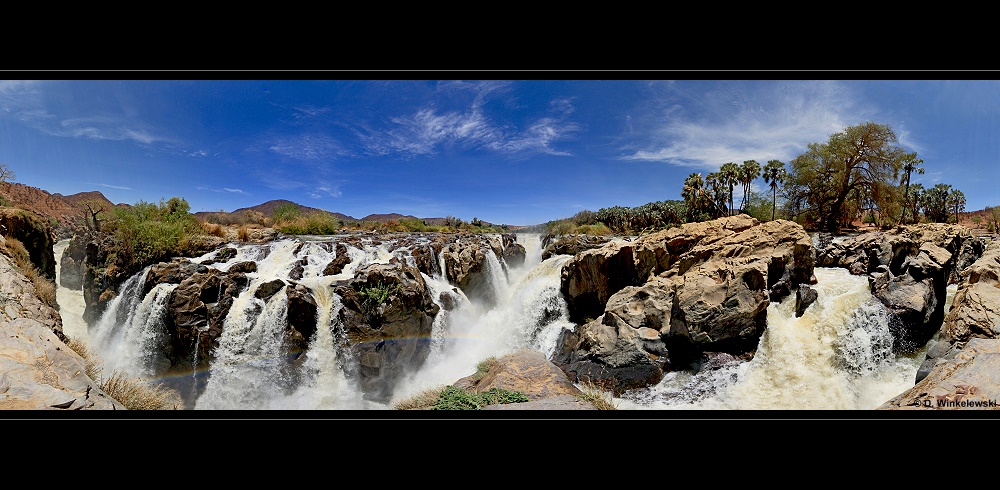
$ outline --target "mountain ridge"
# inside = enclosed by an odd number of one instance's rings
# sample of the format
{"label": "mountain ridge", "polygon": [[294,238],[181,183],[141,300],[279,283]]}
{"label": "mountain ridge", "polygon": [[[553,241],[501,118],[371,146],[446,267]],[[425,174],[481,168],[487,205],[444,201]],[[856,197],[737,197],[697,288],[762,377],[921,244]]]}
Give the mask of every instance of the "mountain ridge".
{"label": "mountain ridge", "polygon": [[[114,203],[97,190],[84,191],[68,195],[49,192],[39,188],[16,182],[4,182],[0,188],[0,196],[10,205],[31,211],[56,221],[53,227],[59,229],[58,234],[64,234],[82,224],[82,219],[90,217],[90,211],[102,208],[108,211],[114,207],[131,207],[125,203]],[[383,223],[393,220],[416,219],[430,225],[444,225],[448,218],[441,217],[419,217],[397,213],[375,213],[359,218],[341,213],[308,206],[285,199],[275,199],[252,206],[235,209],[231,212],[221,211],[201,211],[192,213],[197,219],[206,220],[212,216],[222,214],[226,216],[242,217],[254,210],[269,218],[280,206],[295,205],[304,213],[315,212],[327,212],[343,222],[373,221]],[[513,230],[525,226],[511,226]]]}

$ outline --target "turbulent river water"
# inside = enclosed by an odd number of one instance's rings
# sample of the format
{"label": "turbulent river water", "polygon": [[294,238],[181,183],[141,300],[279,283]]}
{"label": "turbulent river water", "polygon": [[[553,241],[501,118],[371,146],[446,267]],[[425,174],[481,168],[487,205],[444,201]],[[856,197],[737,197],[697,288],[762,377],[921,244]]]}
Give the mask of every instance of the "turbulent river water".
{"label": "turbulent river water", "polygon": [[[86,341],[104,362],[105,372],[113,370],[178,389],[190,410],[389,410],[393,404],[429,389],[447,385],[475,372],[480,361],[528,346],[551,356],[562,329],[574,329],[559,290],[561,266],[572,257],[558,254],[543,261],[540,235],[518,234],[517,241],[526,248],[526,258],[522,266],[509,267],[490,252],[486,264],[490,285],[498,301],[488,308],[463,295],[459,308],[441,311],[434,319],[430,355],[423,367],[398,385],[391,404],[366,401],[351,374],[341,369],[332,332],[340,303],[330,284],[353,276],[356,268],[368,263],[388,263],[393,257],[413,263],[406,247],[389,252],[385,244],[347,248],[352,260],[339,275],[323,276],[322,269],[336,254],[320,243],[336,241],[338,237],[298,237],[265,245],[235,244],[237,256],[208,266],[223,270],[240,261],[256,260],[258,271],[247,274],[251,284],[237,297],[226,319],[212,366],[185,379],[158,378],[152,350],[161,330],[166,301],[175,285],[160,284],[141,296],[141,272],[125,283],[100,320],[89,327],[83,319],[83,292],[58,286],[57,295],[66,336]],[[654,387],[628,392],[613,400],[618,410],[870,410],[913,386],[915,374],[925,354],[921,351],[909,356],[893,355],[885,308],[869,294],[866,277],[852,276],[844,269],[816,268],[818,299],[799,319],[794,316],[794,297],[768,306],[768,326],[751,361],[737,361],[706,373],[672,372]],[[264,302],[252,295],[259,285],[276,278],[288,279],[289,270],[308,256],[300,283],[310,288],[317,303],[318,330],[311,340],[297,383],[290,387],[282,370],[280,333],[286,324],[287,298],[281,293]],[[440,274],[423,276],[436,302],[442,291],[457,289]],[[54,250],[58,261],[69,241],[58,241]],[[191,260],[198,262],[215,257],[213,252]],[[948,306],[955,289],[950,285]]]}

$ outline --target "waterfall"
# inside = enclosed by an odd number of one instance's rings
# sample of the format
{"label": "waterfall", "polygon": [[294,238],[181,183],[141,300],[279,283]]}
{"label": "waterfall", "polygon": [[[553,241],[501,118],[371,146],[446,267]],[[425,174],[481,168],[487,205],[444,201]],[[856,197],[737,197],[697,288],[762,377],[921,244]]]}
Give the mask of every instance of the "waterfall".
{"label": "waterfall", "polygon": [[541,258],[543,251],[542,242],[542,238],[540,234],[522,234],[516,234],[516,241],[524,247],[526,252],[525,256],[524,269],[530,270],[532,268],[541,263]]}
{"label": "waterfall", "polygon": [[331,278],[324,278],[308,282],[317,306],[317,330],[310,342],[303,366],[301,379],[294,392],[273,402],[269,407],[275,409],[362,409],[374,407],[363,400],[363,394],[355,383],[346,377],[342,365],[354,361],[350,359],[340,359],[349,352],[342,348],[344,339],[337,337],[336,322],[337,315],[342,306],[339,297],[331,290]]}
{"label": "waterfall", "polygon": [[249,410],[270,408],[269,403],[274,393],[282,393],[290,388],[282,336],[283,329],[287,322],[287,296],[283,287],[266,302],[255,296],[256,288],[249,288],[238,296],[224,322],[223,330],[218,342],[215,360],[212,364],[207,385],[195,404],[195,409]]}
{"label": "waterfall", "polygon": [[888,329],[888,316],[883,305],[870,295],[866,276],[853,276],[845,269],[816,268],[818,300],[797,319],[794,314],[794,295],[768,306],[767,315],[768,326],[761,338],[754,358],[747,362],[735,362],[704,373],[672,372],[656,387],[625,394],[618,409],[681,409],[852,410],[877,408],[883,402],[911,387],[922,356],[894,357],[891,353],[892,339]]}
{"label": "waterfall", "polygon": [[[345,244],[351,261],[340,274],[325,277],[321,272],[336,255],[336,237],[319,237],[315,240],[284,239],[266,244],[238,244],[233,258],[207,266],[224,271],[245,259],[257,262],[257,271],[246,273],[250,283],[235,299],[226,318],[200,393],[193,392],[187,406],[200,410],[383,410],[392,406],[365,401],[338,314],[343,306],[334,289],[336,282],[351,278],[366,263],[386,263],[394,257],[411,262],[410,247],[396,247],[391,254],[386,243],[362,242],[357,246]],[[670,372],[656,386],[630,391],[615,400],[619,410],[789,410],[869,410],[911,387],[923,353],[905,356],[894,355],[886,310],[869,292],[866,276],[852,276],[844,269],[816,268],[818,300],[797,319],[794,314],[794,295],[767,307],[767,327],[751,360],[737,360],[699,372]],[[440,270],[422,274],[432,300],[441,308],[431,327],[430,352],[422,366],[399,382],[391,400],[402,401],[425,390],[441,388],[475,372],[480,362],[528,347],[552,356],[562,331],[575,329],[560,291],[561,269],[572,256],[560,255],[541,260],[541,236],[528,234],[517,236],[526,253],[524,264],[507,270],[492,250],[485,251],[480,287],[493,296],[487,305],[446,280],[443,254],[436,254]],[[90,333],[102,356],[114,365],[148,377],[161,361],[151,354],[162,324],[163,308],[175,286],[162,284],[141,295],[146,269],[127,280]],[[288,327],[288,294],[293,270],[316,304],[316,330],[303,354],[290,354],[283,336]],[[256,296],[259,286],[281,278],[287,285],[265,300]],[[193,259],[194,263],[215,257],[218,251]],[[948,288],[950,305],[956,286]]]}
{"label": "waterfall", "polygon": [[[530,347],[548,353],[554,351],[560,330],[574,327],[569,321],[565,303],[559,291],[561,266],[572,257],[565,255],[552,257],[523,273],[518,282],[509,285],[500,268],[499,262],[487,261],[488,274],[498,295],[495,305],[489,308],[464,300],[457,309],[446,312],[446,321],[439,325],[435,321],[435,349],[421,370],[412,374],[407,382],[401,383],[395,398],[402,399],[425,390],[450,384],[462,377],[475,373],[477,365],[486,358],[502,356],[523,347]],[[431,289],[445,287],[439,282],[431,282]]]}
{"label": "waterfall", "polygon": [[70,289],[61,285],[63,253],[69,245],[71,240],[63,239],[56,243],[53,248],[56,261],[56,299],[60,307],[59,311],[62,321],[64,335],[70,338],[83,341],[89,344],[90,340],[87,322],[82,318],[86,308],[86,304],[82,289]]}
{"label": "waterfall", "polygon": [[[151,334],[141,330],[158,327],[155,320],[147,322],[147,316],[151,313],[158,314],[162,312],[162,308],[143,301],[142,293],[149,266],[131,277],[119,288],[118,294],[107,305],[99,320],[90,329],[91,345],[104,362],[105,369],[110,370],[120,369],[131,375],[140,375],[144,373],[131,371],[133,360],[149,357],[150,353],[144,352],[134,352],[135,349],[150,345],[143,340]],[[166,301],[161,289],[157,299],[162,302]]]}

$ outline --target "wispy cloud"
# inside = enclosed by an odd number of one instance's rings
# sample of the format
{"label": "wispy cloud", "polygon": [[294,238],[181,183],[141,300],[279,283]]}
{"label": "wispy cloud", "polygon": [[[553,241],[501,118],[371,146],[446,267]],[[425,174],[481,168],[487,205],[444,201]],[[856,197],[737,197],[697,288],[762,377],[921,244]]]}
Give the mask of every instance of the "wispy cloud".
{"label": "wispy cloud", "polygon": [[[789,81],[776,83],[756,84],[733,82],[706,93],[687,93],[683,82],[675,82],[667,86],[668,92],[655,126],[650,129],[653,136],[646,148],[633,152],[622,158],[628,160],[662,162],[674,165],[715,169],[725,162],[740,162],[750,159],[761,161],[772,159],[787,161],[804,151],[809,142],[825,141],[830,135],[846,127],[845,121],[863,120],[865,110],[856,103],[849,91],[836,81]],[[694,109],[681,109],[679,105],[667,102],[671,99],[685,98],[688,104],[695,102]],[[630,117],[629,122],[635,127],[637,121]]]}
{"label": "wispy cloud", "polygon": [[298,106],[292,107],[293,112],[292,116],[297,119],[310,118],[321,116],[330,112],[331,108],[302,105]]}
{"label": "wispy cloud", "polygon": [[221,193],[225,192],[232,193],[236,193],[246,195],[251,195],[242,189],[225,187],[221,188],[215,188],[203,186],[197,186],[196,189],[199,190]]}
{"label": "wispy cloud", "polygon": [[448,148],[479,149],[508,154],[530,152],[543,153],[553,155],[570,155],[568,151],[555,148],[555,144],[580,130],[580,125],[567,119],[574,111],[572,100],[568,98],[558,98],[551,101],[549,107],[550,116],[536,118],[522,129],[499,122],[484,108],[491,97],[504,93],[509,89],[510,82],[481,82],[477,83],[452,81],[439,87],[442,91],[475,90],[475,95],[468,108],[459,110],[441,110],[433,105],[421,107],[411,114],[390,118],[393,126],[383,130],[364,129],[357,132],[368,153],[379,156],[397,154],[405,156],[424,155],[434,155]]}
{"label": "wispy cloud", "polygon": [[320,134],[304,134],[281,138],[270,145],[269,149],[281,155],[300,160],[326,160],[343,156],[351,155],[338,141],[328,136]]}
{"label": "wispy cloud", "polygon": [[[63,82],[41,81],[1,81],[0,86],[0,112],[25,125],[51,136],[100,140],[133,141],[147,145],[158,142],[170,142],[169,138],[157,135],[157,131],[143,123],[122,113],[111,113],[95,116],[88,110],[81,109],[81,104],[74,103],[74,97],[46,96],[47,92],[63,95],[55,85]],[[77,115],[86,113],[86,116]]]}
{"label": "wispy cloud", "polygon": [[85,184],[89,185],[93,185],[110,188],[122,190],[132,190],[132,188],[123,186],[109,185],[111,184],[95,183],[85,182]]}
{"label": "wispy cloud", "polygon": [[338,186],[323,183],[315,187],[311,190],[306,191],[307,195],[315,199],[320,199],[326,197],[331,197],[336,198],[341,197],[342,194]]}

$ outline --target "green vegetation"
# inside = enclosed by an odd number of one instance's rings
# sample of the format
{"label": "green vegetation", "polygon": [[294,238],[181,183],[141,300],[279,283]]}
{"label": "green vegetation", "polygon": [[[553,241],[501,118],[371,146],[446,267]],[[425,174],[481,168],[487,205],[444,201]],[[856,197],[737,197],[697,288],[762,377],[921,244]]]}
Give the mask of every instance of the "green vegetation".
{"label": "green vegetation", "polygon": [[117,240],[117,246],[109,255],[108,261],[128,270],[173,256],[188,255],[193,238],[205,234],[198,222],[190,212],[189,204],[183,198],[174,197],[156,204],[140,201],[130,207],[114,207],[104,229]]}
{"label": "green vegetation", "polygon": [[338,233],[342,227],[341,222],[331,213],[323,211],[315,212],[297,215],[291,218],[287,217],[275,218],[274,224],[274,228],[283,233],[293,235],[326,235]]}
{"label": "green vegetation", "polygon": [[787,187],[793,216],[801,216],[805,222],[821,230],[835,232],[846,226],[859,215],[863,208],[885,208],[901,199],[894,184],[905,162],[914,160],[916,154],[908,153],[897,144],[897,136],[889,126],[868,122],[831,135],[827,143],[809,143],[807,152],[792,160]]}
{"label": "green vegetation", "polygon": [[[681,190],[685,222],[702,221],[744,212],[758,220],[793,219],[807,228],[835,232],[858,221],[884,227],[898,224],[919,222],[922,211],[923,220],[937,222],[957,222],[966,204],[964,193],[946,184],[939,184],[929,190],[910,180],[913,173],[924,174],[923,161],[897,144],[897,137],[890,126],[867,122],[833,134],[826,143],[810,143],[806,152],[791,160],[788,170],[780,160],[770,160],[763,168],[754,160],[745,160],[742,165],[730,162],[721,165],[719,171],[702,177],[702,173],[690,173]],[[770,188],[770,200],[753,191],[752,182],[760,176]],[[743,196],[739,208],[735,208],[734,191],[737,185],[742,186]]]}
{"label": "green vegetation", "polygon": [[[903,207],[904,214],[901,216],[900,223],[915,222],[916,216],[916,205],[919,192],[917,196],[911,195],[910,190],[910,181],[911,175],[915,170],[920,174],[924,174],[925,168],[917,166],[923,163],[923,159],[918,159],[915,154],[910,154],[904,159],[902,169],[903,173],[902,182],[904,186],[903,195],[904,202]],[[910,210],[910,221],[907,221],[905,212]]]}
{"label": "green vegetation", "polygon": [[373,311],[381,305],[385,303],[391,295],[397,293],[400,289],[400,284],[389,285],[379,281],[376,285],[363,287],[358,293],[362,298],[362,307],[367,311]]}
{"label": "green vegetation", "polygon": [[985,207],[986,213],[985,218],[987,222],[987,228],[989,232],[993,233],[1000,232],[1000,207]]}
{"label": "green vegetation", "polygon": [[511,391],[494,387],[482,393],[474,393],[448,384],[439,394],[430,409],[435,410],[478,410],[488,405],[526,402],[530,400],[523,392]]}
{"label": "green vegetation", "polygon": [[567,219],[551,221],[544,224],[542,232],[558,235],[571,234],[603,235],[624,234],[639,234],[676,226],[684,222],[685,204],[675,200],[668,200],[649,203],[632,208],[620,206],[602,208],[595,212],[587,210],[581,211],[572,217]]}
{"label": "green vegetation", "polygon": [[776,195],[778,187],[784,183],[787,177],[787,173],[784,168],[784,163],[774,159],[767,162],[763,170],[762,176],[764,180],[770,187],[772,191],[772,211],[771,220],[776,219]]}

